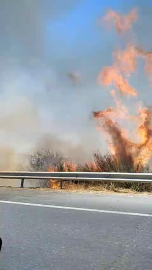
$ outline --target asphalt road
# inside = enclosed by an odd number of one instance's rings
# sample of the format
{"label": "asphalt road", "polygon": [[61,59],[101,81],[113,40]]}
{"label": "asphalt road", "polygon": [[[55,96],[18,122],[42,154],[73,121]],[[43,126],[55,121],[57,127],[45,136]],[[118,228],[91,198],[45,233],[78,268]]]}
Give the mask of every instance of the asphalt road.
{"label": "asphalt road", "polygon": [[152,270],[152,196],[144,196],[81,194],[68,193],[63,191],[53,191],[19,190],[0,188],[0,234],[3,239],[3,248],[0,257],[0,270],[98,270],[107,269],[114,270],[118,269],[123,270]]}

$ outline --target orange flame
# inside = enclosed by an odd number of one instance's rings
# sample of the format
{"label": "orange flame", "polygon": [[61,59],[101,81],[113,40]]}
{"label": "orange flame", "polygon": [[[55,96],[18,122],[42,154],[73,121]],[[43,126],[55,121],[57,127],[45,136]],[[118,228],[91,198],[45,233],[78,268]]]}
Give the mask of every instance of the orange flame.
{"label": "orange flame", "polygon": [[152,73],[152,53],[151,51],[147,51],[142,48],[138,46],[136,46],[136,50],[138,54],[138,56],[141,56],[145,58],[146,63],[146,67],[145,69],[147,74],[148,74]]}
{"label": "orange flame", "polygon": [[[55,189],[59,189],[60,186],[59,181],[51,179],[50,181],[51,185],[51,188]],[[48,170],[48,172],[54,172],[58,171],[57,167],[54,167],[50,166]]]}
{"label": "orange flame", "polygon": [[100,74],[98,79],[100,83],[101,82],[105,85],[109,85],[113,83],[119,90],[121,94],[132,95],[137,95],[137,94],[136,90],[129,85],[128,81],[124,78],[120,72],[120,70],[115,66],[111,66],[113,67],[105,67],[101,73]]}
{"label": "orange flame", "polygon": [[[65,172],[76,171],[77,169],[77,165],[73,164],[70,160],[65,160],[67,161],[63,162],[63,171]],[[59,181],[51,179],[50,182],[51,180],[51,187],[54,189],[58,189],[60,188],[60,184]],[[57,167],[54,167],[50,166],[48,170],[50,172],[56,172],[61,170]]]}
{"label": "orange flame", "polygon": [[133,9],[128,15],[122,15],[118,12],[111,10],[109,10],[107,14],[104,18],[104,21],[111,27],[113,21],[116,31],[119,33],[124,33],[131,29],[132,28],[132,24],[136,22],[138,19],[138,13],[137,9]]}
{"label": "orange flame", "polygon": [[102,84],[107,86],[112,84],[117,87],[117,88],[121,93],[122,94],[127,95],[131,95],[135,96],[137,95],[137,91],[131,86],[130,85],[127,79],[127,76],[131,75],[131,73],[136,71],[137,65],[137,60],[138,54],[136,49],[134,45],[128,45],[126,49],[127,50],[121,51],[120,49],[115,52],[114,54],[115,58],[115,62],[113,66],[105,67],[100,74],[98,79],[99,83],[103,83]]}
{"label": "orange flame", "polygon": [[[116,87],[116,89],[111,90],[111,94],[114,99],[116,105],[116,109],[111,107],[104,111],[93,112],[94,117],[98,120],[98,128],[103,131],[108,135],[108,139],[109,145],[111,152],[115,155],[117,159],[121,161],[125,161],[127,165],[134,163],[135,165],[139,165],[143,166],[146,165],[152,154],[152,110],[149,108],[143,108],[140,106],[142,105],[138,106],[139,112],[137,115],[130,115],[126,107],[122,104],[121,100],[118,100],[116,94],[116,90],[119,90],[121,94],[128,95],[137,96],[138,94],[137,90],[135,89],[129,84],[128,79],[132,73],[135,73],[137,69],[138,59],[143,57],[146,62],[146,73],[152,73],[152,52],[149,52],[140,47],[133,44],[128,44],[125,50],[117,50],[114,54],[114,64],[111,66],[105,67],[100,74],[98,80],[101,83],[106,86],[111,85]],[[137,21],[137,10],[133,10],[129,15],[121,15],[117,12],[113,11],[109,11],[107,15],[104,19],[108,22],[113,21],[116,29],[118,33],[124,33],[132,28],[132,24]],[[131,124],[136,122],[138,125],[138,134],[135,136],[140,138],[140,142],[133,142],[129,137],[129,131],[120,126],[118,122],[119,119],[124,120],[129,120]]]}
{"label": "orange flame", "polygon": [[119,68],[124,74],[129,75],[133,72],[135,72],[137,68],[137,60],[138,54],[136,49],[134,45],[133,44],[129,44],[126,49],[127,50],[121,51],[123,50],[117,49],[117,50],[114,54],[116,61],[116,63]]}
{"label": "orange flame", "polygon": [[65,161],[63,165],[64,171],[67,172],[71,172],[69,171],[73,172],[71,171],[76,171],[77,167],[78,166],[72,163],[72,162],[68,160],[69,161]]}

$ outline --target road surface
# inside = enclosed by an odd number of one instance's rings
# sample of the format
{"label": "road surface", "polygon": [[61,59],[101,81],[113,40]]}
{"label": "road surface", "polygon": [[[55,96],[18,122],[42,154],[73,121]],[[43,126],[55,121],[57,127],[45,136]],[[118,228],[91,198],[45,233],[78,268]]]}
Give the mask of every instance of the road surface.
{"label": "road surface", "polygon": [[152,196],[115,195],[79,194],[60,191],[44,191],[20,189],[16,190],[9,188],[0,188],[0,234],[3,239],[3,248],[0,257],[0,270],[105,270],[132,270],[152,270]]}

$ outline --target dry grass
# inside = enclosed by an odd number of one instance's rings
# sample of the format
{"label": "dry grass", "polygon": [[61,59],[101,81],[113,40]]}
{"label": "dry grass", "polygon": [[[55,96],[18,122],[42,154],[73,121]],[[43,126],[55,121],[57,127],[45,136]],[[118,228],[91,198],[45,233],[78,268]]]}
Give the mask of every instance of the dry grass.
{"label": "dry grass", "polygon": [[[113,183],[98,182],[90,183],[90,181],[87,185],[85,182],[76,183],[68,181],[63,181],[63,186],[62,191],[77,192],[84,192],[103,193],[114,193],[133,194],[140,194],[138,193],[152,194],[152,184],[147,184],[147,186],[146,188],[144,183],[144,186],[141,188],[137,187],[131,185],[129,188],[121,186],[121,183],[117,183],[111,182]],[[61,190],[60,187],[60,182],[58,181],[56,181],[55,186],[51,186],[53,190]]]}
{"label": "dry grass", "polygon": [[19,191],[34,190],[46,192],[52,192],[54,191],[63,193],[66,192],[72,193],[91,194],[96,194],[100,195],[100,194],[104,195],[109,194],[120,194],[128,196],[131,195],[141,195],[142,193],[142,196],[152,196],[152,192],[138,192],[134,190],[131,189],[115,188],[108,189],[104,188],[101,184],[101,187],[91,187],[86,188],[82,185],[78,185],[72,184],[67,186],[65,185],[63,189],[54,189],[38,187],[29,187],[22,189],[19,187],[0,187],[0,190],[7,189],[15,190]]}
{"label": "dry grass", "polygon": [[[51,171],[70,172],[74,171],[85,172],[128,172],[132,173],[143,172],[150,172],[149,167],[144,167],[140,164],[135,164],[132,156],[128,155],[126,159],[119,159],[114,155],[110,154],[106,155],[103,155],[98,152],[94,153],[93,157],[92,162],[81,165],[77,164],[73,164],[69,159],[65,158],[63,154],[50,152],[49,150],[42,150],[43,151],[39,151],[30,156],[29,161],[29,170],[40,171]],[[72,182],[64,182],[64,189],[69,190],[87,190],[102,191],[104,190],[118,192],[126,191],[130,190],[132,192],[152,192],[152,184],[131,183],[127,182],[95,182],[83,182],[79,183],[78,181]],[[37,182],[37,187],[45,188],[60,189],[60,182],[55,180],[50,180],[46,181],[41,181]]]}

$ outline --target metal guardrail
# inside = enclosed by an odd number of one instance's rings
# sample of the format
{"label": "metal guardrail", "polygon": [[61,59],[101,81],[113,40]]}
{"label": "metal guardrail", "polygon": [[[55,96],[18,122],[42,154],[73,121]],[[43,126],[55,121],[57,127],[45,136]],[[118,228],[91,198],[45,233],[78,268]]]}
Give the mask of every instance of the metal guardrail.
{"label": "metal guardrail", "polygon": [[127,182],[148,183],[152,183],[152,173],[129,173],[109,172],[42,172],[12,171],[0,171],[0,178],[11,179],[21,179],[21,188],[25,187],[24,186],[24,180],[27,179],[37,179],[48,180],[46,179],[59,180],[60,182],[60,186],[62,189],[62,185],[63,181],[106,181],[123,182]]}

